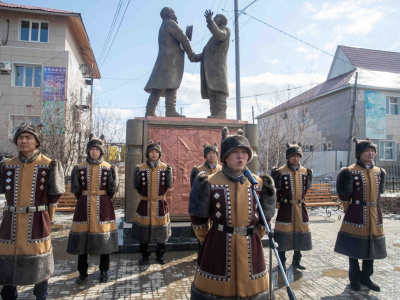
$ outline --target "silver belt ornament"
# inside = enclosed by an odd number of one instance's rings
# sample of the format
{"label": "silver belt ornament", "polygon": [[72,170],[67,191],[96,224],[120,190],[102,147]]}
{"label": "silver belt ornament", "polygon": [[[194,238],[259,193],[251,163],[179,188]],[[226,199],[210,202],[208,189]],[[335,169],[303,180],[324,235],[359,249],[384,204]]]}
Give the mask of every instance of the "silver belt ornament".
{"label": "silver belt ornament", "polygon": [[5,211],[6,211],[14,213],[20,213],[18,214],[25,213],[32,213],[37,212],[44,211],[48,210],[48,205],[31,206],[27,207],[19,207],[15,206],[5,205]]}

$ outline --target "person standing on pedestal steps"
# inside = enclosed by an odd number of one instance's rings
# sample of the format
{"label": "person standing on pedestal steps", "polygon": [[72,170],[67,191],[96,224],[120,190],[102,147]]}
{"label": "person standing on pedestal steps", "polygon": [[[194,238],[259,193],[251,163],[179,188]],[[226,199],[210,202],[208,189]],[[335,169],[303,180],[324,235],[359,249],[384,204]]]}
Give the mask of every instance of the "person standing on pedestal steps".
{"label": "person standing on pedestal steps", "polygon": [[134,177],[134,187],[138,192],[140,196],[140,201],[137,208],[132,229],[132,237],[140,242],[141,259],[139,261],[140,265],[148,264],[150,254],[149,243],[157,243],[157,249],[156,253],[157,261],[162,265],[166,263],[164,256],[166,249],[165,244],[171,235],[170,217],[166,200],[166,194],[168,189],[172,187],[173,181],[172,168],[161,161],[161,142],[154,143],[149,140],[146,152],[147,161],[134,167],[133,173]]}
{"label": "person standing on pedestal steps", "polygon": [[305,270],[307,268],[300,264],[302,255],[300,251],[307,251],[312,249],[312,242],[307,207],[304,201],[307,191],[311,188],[312,180],[312,170],[305,168],[300,165],[300,161],[302,154],[301,143],[295,144],[291,144],[287,143],[286,157],[287,163],[279,168],[274,167],[271,171],[271,175],[274,180],[277,191],[277,199],[278,211],[274,231],[274,236],[275,240],[278,244],[277,250],[284,269],[286,269],[285,260],[286,262],[286,251],[294,250],[292,265],[295,269]]}
{"label": "person standing on pedestal steps", "polygon": [[[349,275],[350,285],[353,290],[357,291],[361,290],[361,284],[374,291],[380,292],[380,287],[369,279],[373,273],[373,265],[375,259],[382,259],[387,257],[383,225],[382,212],[379,203],[381,194],[384,193],[386,174],[385,170],[374,165],[374,160],[377,150],[376,145],[372,143],[369,139],[362,140],[352,139],[356,143],[355,150],[357,160],[355,164],[343,168],[339,171],[336,183],[338,196],[342,203],[345,213],[342,224],[336,240],[334,251],[349,257]],[[362,259],[362,268],[360,271],[359,259]]]}
{"label": "person standing on pedestal steps", "polygon": [[155,65],[148,81],[144,89],[150,96],[147,103],[145,116],[156,116],[156,110],[160,97],[165,97],[166,113],[166,117],[186,117],[176,112],[176,102],[177,92],[182,80],[184,68],[184,50],[187,54],[189,59],[193,59],[195,55],[191,47],[189,39],[178,25],[177,18],[173,9],[165,6],[161,11],[160,15],[163,20],[159,31],[158,40],[159,51]]}
{"label": "person standing on pedestal steps", "polygon": [[100,272],[100,282],[107,282],[110,258],[108,254],[118,251],[118,237],[114,207],[111,200],[118,189],[118,177],[117,168],[104,161],[104,157],[105,146],[103,140],[91,137],[87,145],[86,150],[87,156],[86,161],[74,167],[71,173],[71,192],[74,193],[77,200],[67,247],[68,254],[78,255],[78,266],[79,276],[76,280],[76,284],[82,284],[88,279],[88,254],[100,254],[100,260],[99,266]]}

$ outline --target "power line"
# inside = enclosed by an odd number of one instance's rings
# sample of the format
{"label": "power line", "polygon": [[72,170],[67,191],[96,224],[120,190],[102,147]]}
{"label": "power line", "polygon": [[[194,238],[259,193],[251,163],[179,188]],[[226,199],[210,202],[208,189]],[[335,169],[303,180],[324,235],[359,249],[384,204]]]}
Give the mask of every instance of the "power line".
{"label": "power line", "polygon": [[96,96],[98,96],[109,92],[119,88],[128,84],[148,74],[149,73],[151,72],[149,71],[145,73],[125,83],[114,88],[108,90],[99,94],[96,94]]}
{"label": "power line", "polygon": [[129,6],[130,2],[130,0],[128,0],[128,4],[126,5],[125,10],[121,19],[118,27],[113,39],[106,55],[103,60],[101,67],[102,67],[107,58],[110,51],[117,36],[122,23],[126,12]]}
{"label": "power line", "polygon": [[240,11],[239,15],[244,13],[247,8],[254,4],[257,0],[255,0],[252,2]]}
{"label": "power line", "polygon": [[101,53],[99,57],[99,63],[102,59],[103,55],[108,43],[112,33],[114,29],[115,24],[119,14],[121,6],[122,6],[122,1],[124,0],[120,0],[118,4],[117,9],[115,13],[114,17],[109,30],[106,40],[101,51]]}

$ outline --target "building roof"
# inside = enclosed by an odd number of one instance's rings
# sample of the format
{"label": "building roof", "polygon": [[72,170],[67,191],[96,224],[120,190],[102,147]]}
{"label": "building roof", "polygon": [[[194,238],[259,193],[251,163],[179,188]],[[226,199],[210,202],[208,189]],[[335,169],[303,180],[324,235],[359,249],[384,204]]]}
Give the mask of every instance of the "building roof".
{"label": "building roof", "polygon": [[354,71],[349,72],[326,81],[303,93],[279,105],[256,117],[258,119],[273,114],[277,112],[282,111],[294,106],[298,105],[303,102],[317,97],[327,93],[335,91],[348,85],[349,81],[353,75]]}
{"label": "building roof", "polygon": [[0,1],[0,9],[25,12],[44,14],[59,15],[67,17],[69,20],[72,28],[76,37],[82,53],[86,64],[89,66],[93,65],[94,69],[94,79],[100,79],[100,74],[99,70],[86,30],[80,13],[66,11],[62,10],[24,5],[7,3]]}
{"label": "building roof", "polygon": [[267,116],[287,109],[329,93],[331,93],[343,88],[355,85],[355,75],[358,71],[357,85],[364,88],[387,89],[400,89],[400,53],[352,47],[342,45],[338,45],[338,49],[341,49],[348,59],[351,64],[355,67],[353,70],[330,79],[299,95],[271,109],[256,117],[258,119],[262,118]]}
{"label": "building roof", "polygon": [[400,53],[396,52],[385,51],[369,49],[353,47],[343,45],[339,45],[339,46],[354,67],[377,71],[387,72],[400,73]]}

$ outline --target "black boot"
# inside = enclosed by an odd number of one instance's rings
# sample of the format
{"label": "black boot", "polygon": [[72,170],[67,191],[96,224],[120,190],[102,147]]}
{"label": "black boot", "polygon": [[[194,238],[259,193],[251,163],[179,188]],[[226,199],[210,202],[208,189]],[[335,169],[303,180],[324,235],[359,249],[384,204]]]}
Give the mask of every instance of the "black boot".
{"label": "black boot", "polygon": [[296,269],[304,270],[307,268],[305,267],[304,266],[300,264],[300,260],[296,261],[293,261],[292,264],[293,268]]}
{"label": "black boot", "polygon": [[361,277],[359,281],[359,283],[367,287],[371,290],[378,292],[380,292],[380,287],[376,284],[372,282],[370,278],[367,278]]}
{"label": "black boot", "polygon": [[81,284],[87,281],[88,275],[89,274],[80,274],[78,278],[76,279],[76,283],[79,284]]}
{"label": "black boot", "polygon": [[149,263],[149,261],[150,251],[148,247],[148,243],[140,243],[140,248],[141,256],[142,256],[140,260],[139,261],[139,265],[145,265]]}
{"label": "black boot", "polygon": [[144,257],[143,255],[139,261],[139,265],[145,265],[149,263],[149,259],[148,257]]}
{"label": "black boot", "polygon": [[159,256],[157,256],[157,261],[160,262],[158,263],[162,265],[166,264],[166,263],[165,259],[163,255]]}
{"label": "black boot", "polygon": [[107,282],[108,280],[108,276],[107,271],[101,271],[100,278],[100,282]]}
{"label": "black boot", "polygon": [[360,291],[361,289],[360,283],[357,281],[351,281],[350,284],[351,288],[355,291]]}
{"label": "black boot", "polygon": [[157,244],[157,249],[156,253],[157,261],[162,265],[164,265],[166,262],[164,258],[164,254],[166,250],[165,242],[161,244]]}

